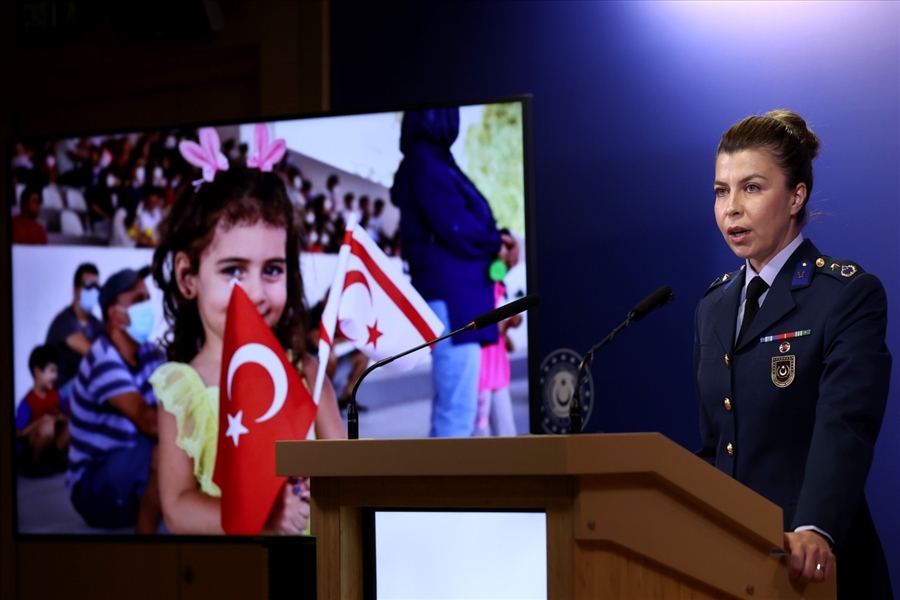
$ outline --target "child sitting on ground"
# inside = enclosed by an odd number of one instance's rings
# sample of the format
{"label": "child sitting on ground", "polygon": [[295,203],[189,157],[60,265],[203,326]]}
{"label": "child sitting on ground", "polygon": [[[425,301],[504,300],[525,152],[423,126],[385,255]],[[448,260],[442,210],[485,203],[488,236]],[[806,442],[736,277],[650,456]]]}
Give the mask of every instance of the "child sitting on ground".
{"label": "child sitting on ground", "polygon": [[21,473],[30,476],[44,476],[65,470],[69,442],[68,419],[61,405],[59,392],[54,387],[58,372],[58,357],[56,351],[49,345],[35,347],[29,358],[29,366],[34,382],[33,387],[19,405],[16,411],[16,428],[17,452]]}

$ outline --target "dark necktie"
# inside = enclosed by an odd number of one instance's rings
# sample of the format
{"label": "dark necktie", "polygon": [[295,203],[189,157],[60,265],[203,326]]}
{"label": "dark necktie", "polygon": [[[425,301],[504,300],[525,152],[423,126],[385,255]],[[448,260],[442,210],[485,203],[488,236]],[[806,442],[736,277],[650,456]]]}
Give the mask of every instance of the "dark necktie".
{"label": "dark necktie", "polygon": [[769,286],[761,277],[757,276],[750,281],[748,287],[742,324],[736,347],[740,344],[749,327],[759,310],[759,299],[765,293]]}

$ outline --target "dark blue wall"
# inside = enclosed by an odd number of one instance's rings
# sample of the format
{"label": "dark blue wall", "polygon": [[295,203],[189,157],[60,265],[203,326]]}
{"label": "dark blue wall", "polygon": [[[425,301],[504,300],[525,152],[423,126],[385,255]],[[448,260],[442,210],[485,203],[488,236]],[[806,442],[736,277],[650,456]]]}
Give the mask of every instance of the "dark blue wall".
{"label": "dark blue wall", "polygon": [[[332,107],[341,112],[409,103],[482,99],[521,93],[534,94],[539,290],[541,294],[541,357],[562,346],[583,352],[622,320],[632,305],[661,284],[671,284],[678,301],[630,328],[599,354],[594,364],[595,386],[601,397],[587,428],[611,432],[657,430],[693,450],[699,442],[692,370],[693,310],[711,280],[741,264],[726,246],[714,224],[712,187],[714,152],[721,133],[741,117],[779,107],[791,108],[805,117],[823,141],[811,206],[823,214],[804,230],[825,253],[853,259],[882,278],[891,301],[889,347],[900,362],[900,46],[900,4],[894,2],[846,3],[502,2],[409,4],[394,8],[332,0]],[[867,489],[896,585],[900,584],[900,368],[894,369],[890,400]]]}

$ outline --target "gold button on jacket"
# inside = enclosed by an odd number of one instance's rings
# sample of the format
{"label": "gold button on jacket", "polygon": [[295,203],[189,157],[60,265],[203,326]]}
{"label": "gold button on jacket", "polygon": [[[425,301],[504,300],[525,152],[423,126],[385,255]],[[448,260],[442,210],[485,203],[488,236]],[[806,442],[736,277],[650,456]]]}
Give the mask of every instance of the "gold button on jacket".
{"label": "gold button on jacket", "polygon": [[734,448],[733,444],[729,442],[726,447],[729,456],[733,456],[734,454]]}
{"label": "gold button on jacket", "polygon": [[724,404],[726,411],[731,412],[732,410],[732,404],[730,400],[731,399],[726,398],[725,397]]}

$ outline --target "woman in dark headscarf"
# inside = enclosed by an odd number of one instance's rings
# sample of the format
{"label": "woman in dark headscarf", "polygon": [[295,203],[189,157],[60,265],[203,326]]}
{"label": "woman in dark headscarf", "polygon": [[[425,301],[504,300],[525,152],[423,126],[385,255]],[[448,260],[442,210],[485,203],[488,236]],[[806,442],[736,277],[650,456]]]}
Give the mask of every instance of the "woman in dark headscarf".
{"label": "woman in dark headscarf", "polygon": [[[455,162],[449,149],[459,133],[459,108],[445,108],[406,112],[403,120],[400,144],[404,157],[397,171],[391,193],[391,200],[401,211],[400,236],[402,257],[408,263],[412,284],[451,331],[464,326],[475,317],[494,308],[494,283],[489,275],[490,266],[498,257],[511,266],[517,261],[518,248],[513,237],[498,230],[492,212],[486,200]],[[465,332],[437,345],[433,352],[433,376],[435,393],[430,436],[471,436],[475,420],[481,344],[495,343],[499,333],[495,325],[481,330]]]}

